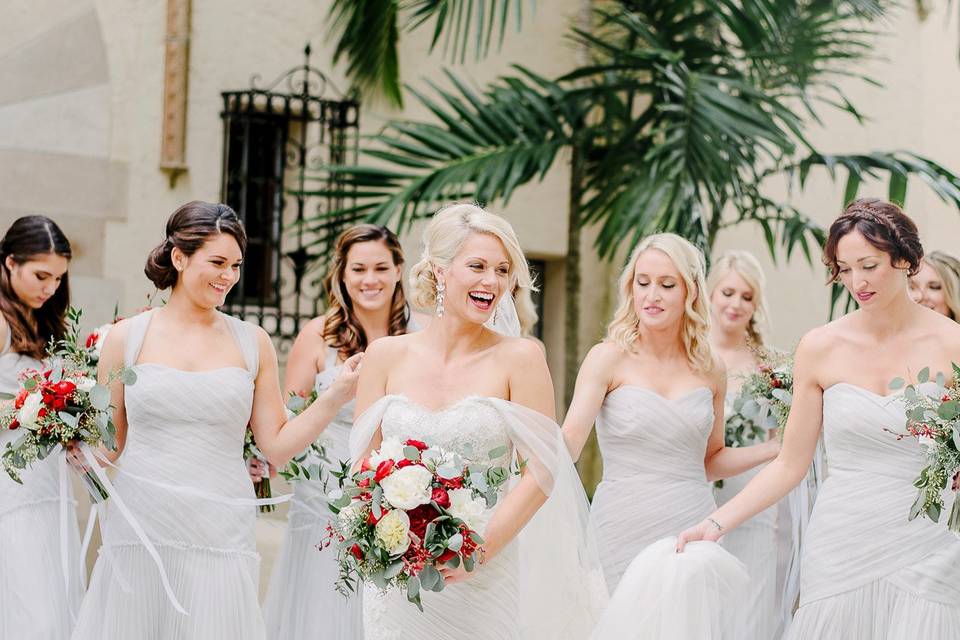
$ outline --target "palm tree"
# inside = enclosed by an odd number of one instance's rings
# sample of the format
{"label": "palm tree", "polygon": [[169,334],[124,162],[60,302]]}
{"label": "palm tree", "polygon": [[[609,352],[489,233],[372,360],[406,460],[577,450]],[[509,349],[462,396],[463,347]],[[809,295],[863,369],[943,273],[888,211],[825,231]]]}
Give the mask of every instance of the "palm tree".
{"label": "palm tree", "polygon": [[[596,250],[607,259],[651,232],[670,231],[686,236],[709,254],[721,230],[744,224],[760,226],[772,258],[788,257],[798,248],[812,264],[811,247],[823,244],[824,230],[790,201],[771,196],[770,182],[785,177],[800,191],[812,170],[825,171],[834,179],[846,179],[845,202],[854,198],[864,179],[887,178],[890,200],[903,202],[910,175],[919,177],[944,200],[960,208],[960,178],[934,162],[909,152],[876,152],[833,156],[818,151],[804,134],[824,109],[840,109],[859,121],[863,117],[838,85],[870,54],[874,23],[885,14],[886,3],[873,0],[625,0],[596,2],[591,29],[571,28],[571,34],[588,52],[590,62],[560,78],[544,78],[521,66],[479,92],[448,71],[444,85],[428,81],[429,91],[406,89],[433,114],[430,121],[396,120],[371,137],[362,151],[371,162],[357,166],[324,167],[323,177],[334,176],[336,185],[310,193],[351,198],[351,204],[310,221],[318,235],[333,233],[343,224],[366,218],[404,227],[448,201],[465,198],[506,204],[517,187],[539,180],[556,162],[570,163],[565,346],[565,395],[569,402],[579,361],[579,233],[585,226],[598,228]],[[468,0],[451,1],[425,4],[464,5]]]}

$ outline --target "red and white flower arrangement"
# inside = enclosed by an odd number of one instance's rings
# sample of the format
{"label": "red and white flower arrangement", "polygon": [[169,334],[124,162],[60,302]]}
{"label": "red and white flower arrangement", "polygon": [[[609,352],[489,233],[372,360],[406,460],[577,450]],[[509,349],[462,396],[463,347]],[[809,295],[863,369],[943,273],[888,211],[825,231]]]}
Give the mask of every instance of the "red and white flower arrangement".
{"label": "red and white flower arrangement", "polygon": [[468,464],[458,455],[420,441],[388,438],[362,462],[359,471],[335,473],[341,486],[331,495],[330,508],[337,516],[328,528],[329,538],[322,546],[336,545],[340,570],[337,588],[344,593],[355,592],[361,582],[370,582],[384,591],[395,588],[403,589],[409,601],[422,610],[421,591],[443,591],[444,581],[439,569],[444,566],[472,571],[481,559],[483,539],[480,535],[510,473],[498,460],[508,454],[505,446],[489,452],[490,465]]}
{"label": "red and white flower arrangement", "polygon": [[[70,309],[67,314],[68,330],[66,338],[50,347],[47,367],[39,370],[28,369],[21,373],[18,394],[9,397],[14,401],[0,413],[0,429],[19,431],[20,436],[8,444],[0,457],[4,469],[13,480],[21,482],[20,472],[55,452],[78,442],[95,448],[101,445],[115,450],[116,430],[113,422],[108,385],[117,379],[128,386],[136,381],[136,373],[126,368],[111,374],[107,385],[98,384],[90,373],[91,365],[79,343],[78,325],[80,317],[79,310]],[[100,502],[108,497],[106,488],[89,468],[82,475],[92,499]]]}

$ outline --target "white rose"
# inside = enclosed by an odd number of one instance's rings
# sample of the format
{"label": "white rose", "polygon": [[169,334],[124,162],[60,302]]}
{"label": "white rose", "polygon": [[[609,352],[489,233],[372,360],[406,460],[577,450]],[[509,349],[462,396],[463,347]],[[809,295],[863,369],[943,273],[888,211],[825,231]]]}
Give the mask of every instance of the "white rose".
{"label": "white rose", "polygon": [[431,489],[432,473],[424,467],[417,465],[412,465],[395,471],[380,482],[383,489],[384,497],[394,508],[408,510],[431,501]]}
{"label": "white rose", "polygon": [[35,393],[28,394],[17,416],[17,420],[22,427],[29,429],[35,428],[38,418],[39,410],[43,407],[43,401],[41,393]]}
{"label": "white rose", "polygon": [[96,381],[88,377],[80,377],[82,378],[70,380],[76,385],[76,389],[84,393],[89,393],[96,384]]}
{"label": "white rose", "polygon": [[370,458],[370,464],[375,470],[381,462],[391,459],[397,462],[405,458],[403,451],[404,445],[399,439],[393,438],[388,438],[383,440],[379,449],[371,453]]}
{"label": "white rose", "polygon": [[341,524],[345,529],[353,526],[355,520],[359,518],[362,507],[362,502],[355,500],[339,511],[338,517]]}
{"label": "white rose", "polygon": [[390,555],[398,555],[404,553],[410,545],[410,539],[409,535],[410,525],[410,517],[402,510],[392,510],[382,517],[375,526],[375,535]]}
{"label": "white rose", "polygon": [[460,519],[471,529],[478,532],[482,531],[486,523],[486,501],[480,498],[474,498],[471,489],[461,488],[448,491],[451,504],[447,511],[456,518]]}
{"label": "white rose", "polygon": [[95,331],[97,337],[95,342],[94,349],[95,354],[99,358],[102,349],[106,339],[107,335],[113,326],[113,323],[108,323],[97,328]]}

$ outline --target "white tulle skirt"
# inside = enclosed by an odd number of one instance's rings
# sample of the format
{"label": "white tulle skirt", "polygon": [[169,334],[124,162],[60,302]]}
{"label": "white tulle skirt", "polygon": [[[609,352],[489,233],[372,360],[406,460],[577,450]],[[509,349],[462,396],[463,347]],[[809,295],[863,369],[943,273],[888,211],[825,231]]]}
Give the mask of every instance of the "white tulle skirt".
{"label": "white tulle skirt", "polygon": [[607,609],[593,633],[593,640],[747,640],[737,632],[736,608],[748,581],[746,570],[736,558],[715,543],[697,542],[689,544],[683,553],[676,553],[676,537],[669,537],[651,544],[632,561],[623,574]]}
{"label": "white tulle skirt", "polygon": [[321,484],[313,481],[300,481],[295,483],[287,530],[280,553],[275,562],[264,607],[264,615],[268,638],[283,638],[287,640],[304,640],[320,638],[327,640],[358,640],[363,637],[361,594],[353,594],[348,598],[334,589],[338,575],[337,552],[336,545],[318,550],[318,545],[327,538],[326,527],[331,518]]}
{"label": "white tulle skirt", "polygon": [[[80,554],[80,546],[74,503],[71,496],[66,505],[66,513],[61,516],[58,457],[51,457],[23,473],[23,485],[15,483],[0,469],[0,640],[63,640],[69,638],[83,593],[85,571]],[[66,551],[67,573],[65,581],[61,555],[62,550]],[[64,526],[65,537],[61,538],[61,521]]]}

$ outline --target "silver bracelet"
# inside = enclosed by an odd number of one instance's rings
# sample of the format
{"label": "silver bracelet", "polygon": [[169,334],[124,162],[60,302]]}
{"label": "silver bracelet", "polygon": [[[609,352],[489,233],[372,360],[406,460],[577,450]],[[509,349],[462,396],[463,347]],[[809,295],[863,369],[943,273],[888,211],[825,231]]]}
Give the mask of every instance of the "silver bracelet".
{"label": "silver bracelet", "polygon": [[724,527],[711,517],[707,517],[707,521],[714,525],[717,529],[718,531],[722,533],[724,531]]}

